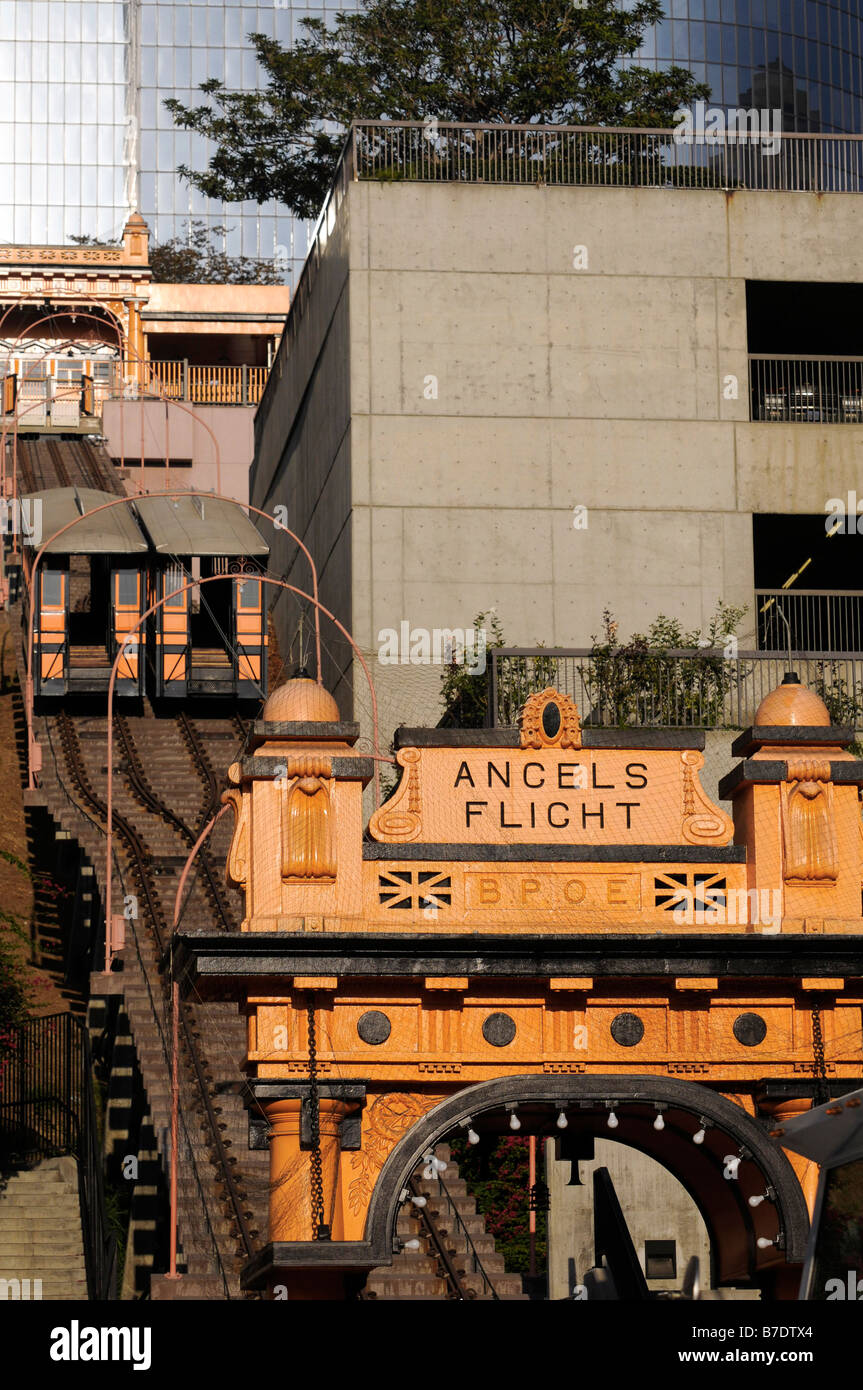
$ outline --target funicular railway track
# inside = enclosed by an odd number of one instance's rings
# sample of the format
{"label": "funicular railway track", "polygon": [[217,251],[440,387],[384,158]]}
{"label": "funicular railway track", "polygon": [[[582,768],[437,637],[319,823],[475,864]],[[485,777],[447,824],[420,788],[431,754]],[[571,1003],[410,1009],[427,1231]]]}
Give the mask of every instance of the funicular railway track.
{"label": "funicular railway track", "polygon": [[17,444],[17,466],[23,493],[75,486],[95,489],[123,496],[123,489],[110,458],[102,447],[86,441],[59,441],[48,437],[35,440],[19,440]]}
{"label": "funicular railway track", "polygon": [[[128,1008],[136,1035],[152,1037],[151,1019],[157,1029],[158,1043],[138,1049],[149,1095],[148,1072],[163,1086],[171,1062],[167,1027],[170,983],[164,967],[172,933],[173,900],[180,856],[170,856],[171,869],[165,870],[164,840],[157,844],[156,821],[186,848],[183,860],[219,804],[220,786],[207,754],[206,741],[196,723],[183,714],[171,720],[115,718],[119,771],[129,793],[124,804],[114,806],[114,832],[124,852],[138,913],[128,921],[123,975]],[[193,1172],[180,1189],[180,1236],[189,1273],[212,1283],[215,1272],[226,1296],[238,1296],[237,1271],[256,1250],[255,1237],[265,1226],[268,1175],[262,1153],[249,1154],[241,1177],[229,1148],[239,1142],[246,1123],[241,1103],[237,1055],[243,1051],[240,1019],[214,1016],[212,1005],[200,1012],[188,1003],[181,1010],[181,1107],[199,1116],[201,1139],[189,1138]],[[87,720],[85,729],[65,711],[50,718],[57,733],[69,789],[83,811],[104,836],[107,825],[107,805],[91,750],[103,757],[105,720]],[[144,726],[149,752],[167,743],[173,757],[180,739],[198,775],[199,791],[195,823],[178,813],[179,796],[170,807],[146,773],[133,726]],[[184,926],[212,925],[215,918],[221,930],[237,929],[233,912],[205,850],[197,858],[204,882],[187,888]],[[218,721],[220,739],[245,734],[245,727],[237,718]],[[221,1091],[213,1073],[218,1064],[236,1084]],[[178,762],[174,782],[189,781],[189,769]],[[122,784],[115,779],[115,804]],[[147,814],[135,815],[136,806]]]}
{"label": "funicular railway track", "polygon": [[[179,880],[194,845],[219,809],[224,770],[246,741],[247,726],[235,711],[216,712],[203,698],[191,709],[175,700],[172,717],[157,717],[147,701],[113,718],[113,911],[126,917],[122,970],[116,974],[129,1022],[152,1127],[142,1145],[148,1162],[159,1149],[163,1190],[169,1173],[171,1026],[170,947]],[[180,1268],[186,1270],[186,1297],[240,1297],[239,1271],[266,1236],[269,1196],[269,1158],[265,1150],[248,1151],[248,1120],[244,1104],[246,1025],[234,1004],[213,1002],[202,1008],[189,1001],[180,1008],[180,1141],[178,1173]],[[91,864],[105,902],[105,838],[108,830],[105,708],[75,704],[62,709],[52,701],[37,711],[34,730],[44,753],[39,796],[58,831],[75,838]],[[17,489],[23,494],[75,487],[122,497],[126,491],[104,446],[92,442],[33,436],[16,441]],[[230,817],[221,818],[197,854],[184,883],[179,919],[185,929],[239,930],[240,897],[224,884],[223,870],[230,834]],[[69,613],[89,613],[94,577],[71,550],[68,562]],[[25,623],[16,636],[16,654],[23,683],[27,640]],[[116,647],[109,622],[103,652],[109,664]],[[143,1247],[141,1265],[149,1264]]]}
{"label": "funicular railway track", "polygon": [[[122,715],[114,715],[114,727],[125,761],[125,772],[136,797],[143,807],[164,819],[192,849],[205,827],[219,811],[221,788],[210,765],[195,727],[185,714],[181,713],[175,720],[203,785],[204,799],[196,827],[189,825],[176,814],[162,797],[158,796],[152,787],[126,717]],[[236,930],[237,926],[223,890],[214,871],[211,855],[205,845],[198,852],[197,860],[204,877],[209,898],[220,929],[226,931]]]}

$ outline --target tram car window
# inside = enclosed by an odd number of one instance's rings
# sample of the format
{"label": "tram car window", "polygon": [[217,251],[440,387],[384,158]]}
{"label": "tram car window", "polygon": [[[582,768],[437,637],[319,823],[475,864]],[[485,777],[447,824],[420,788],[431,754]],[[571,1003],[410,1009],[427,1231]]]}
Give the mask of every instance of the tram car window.
{"label": "tram car window", "polygon": [[67,574],[61,569],[42,569],[39,588],[39,642],[38,677],[40,688],[52,694],[55,690],[60,694],[65,687],[66,673]]}

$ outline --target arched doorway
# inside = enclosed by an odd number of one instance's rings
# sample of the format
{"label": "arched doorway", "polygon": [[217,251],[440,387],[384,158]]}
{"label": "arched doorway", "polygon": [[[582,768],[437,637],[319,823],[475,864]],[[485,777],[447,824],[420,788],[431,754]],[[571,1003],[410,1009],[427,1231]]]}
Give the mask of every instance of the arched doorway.
{"label": "arched doorway", "polygon": [[[697,1083],[655,1076],[525,1076],[507,1077],[469,1087],[433,1108],[405,1134],[384,1163],[369,1206],[366,1241],[387,1260],[398,1246],[394,1231],[407,1178],[435,1144],[464,1131],[468,1121],[477,1132],[506,1133],[515,1106],[523,1134],[554,1134],[561,1110],[566,1114],[568,1138],[584,1135],[612,1137],[619,1143],[641,1151],[666,1167],[689,1193],[701,1213],[710,1236],[713,1283],[759,1286],[767,1297],[794,1297],[809,1224],[804,1196],[788,1159],[755,1118],[726,1098]],[[609,1130],[610,1115],[618,1122]]]}

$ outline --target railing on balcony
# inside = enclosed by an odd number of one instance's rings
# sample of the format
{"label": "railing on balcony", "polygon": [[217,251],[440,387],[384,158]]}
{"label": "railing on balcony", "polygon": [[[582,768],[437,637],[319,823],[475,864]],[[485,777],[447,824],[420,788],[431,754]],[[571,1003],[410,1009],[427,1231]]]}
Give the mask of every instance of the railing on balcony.
{"label": "railing on balcony", "polygon": [[47,359],[34,363],[25,360],[13,361],[0,381],[3,415],[17,416],[19,429],[26,432],[49,426],[54,429],[78,429],[100,420],[104,400],[151,398],[198,404],[233,406],[255,406],[262,397],[268,368],[253,366],[202,366],[179,360],[138,364],[134,361]]}
{"label": "railing on balcony", "polygon": [[863,424],[863,357],[812,356],[803,358],[779,354],[749,354],[750,418],[754,421]]}
{"label": "railing on balcony", "polygon": [[202,404],[229,405],[256,405],[262,396],[268,369],[254,366],[201,366],[182,361],[148,362],[144,385],[144,393],[163,393],[167,398]]}
{"label": "railing on balcony", "polygon": [[619,187],[746,189],[783,191],[858,192],[863,188],[863,136],[757,131],[693,132],[687,142],[679,129],[615,128],[538,125],[477,124],[427,120],[423,122],[358,121],[351,127],[354,178]]}
{"label": "railing on balcony", "polygon": [[[587,649],[495,648],[488,653],[488,722],[496,728],[516,725],[519,708],[532,693],[551,686],[574,699],[584,725],[606,727],[744,728],[752,724],[761,700],[781,683],[789,665],[788,651],[740,651],[728,657],[722,648],[614,653],[608,655]],[[863,728],[863,650],[835,653],[791,651],[790,665],[804,684],[824,698],[834,723]]]}
{"label": "railing on balcony", "polygon": [[863,651],[863,593],[856,591],[792,590],[755,590],[759,650],[765,651],[803,651],[813,653],[845,654]]}

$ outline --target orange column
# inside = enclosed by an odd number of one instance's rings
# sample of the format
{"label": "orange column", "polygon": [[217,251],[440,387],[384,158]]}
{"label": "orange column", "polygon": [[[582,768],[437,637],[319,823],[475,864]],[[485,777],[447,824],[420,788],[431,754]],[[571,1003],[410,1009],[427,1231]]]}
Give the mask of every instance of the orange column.
{"label": "orange column", "polygon": [[[817,1163],[791,1150],[785,1149],[784,1151],[792,1166],[800,1184],[806,1201],[810,1219],[813,1218],[820,1169]],[[781,1101],[762,1103],[762,1109],[771,1109],[777,1130],[781,1128],[784,1122],[809,1111],[814,1103],[810,1098],[799,1097]]]}
{"label": "orange column", "polygon": [[[308,1241],[314,1239],[311,1204],[311,1151],[300,1148],[301,1101],[297,1098],[268,1102],[264,1107],[270,1126],[270,1241]],[[319,1103],[320,1115],[320,1141],[324,1211],[324,1219],[330,1225],[332,1240],[344,1240],[344,1226],[339,1179],[340,1123],[352,1107],[341,1101],[321,1099]]]}
{"label": "orange column", "polygon": [[128,314],[128,338],[126,354],[130,364],[126,371],[127,375],[142,383],[146,381],[146,371],[144,365],[145,349],[143,329],[141,315],[141,300],[133,299],[127,302]]}

